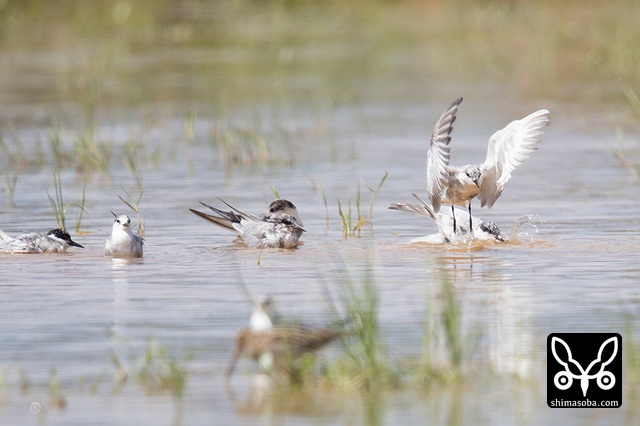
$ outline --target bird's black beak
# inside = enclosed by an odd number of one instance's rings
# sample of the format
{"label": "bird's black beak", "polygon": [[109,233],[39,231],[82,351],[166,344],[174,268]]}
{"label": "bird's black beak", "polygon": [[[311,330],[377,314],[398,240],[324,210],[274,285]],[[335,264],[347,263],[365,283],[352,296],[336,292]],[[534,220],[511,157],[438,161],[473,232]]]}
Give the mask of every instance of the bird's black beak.
{"label": "bird's black beak", "polygon": [[83,248],[85,247],[80,244],[72,240],[70,240],[69,243],[69,245],[81,248]]}

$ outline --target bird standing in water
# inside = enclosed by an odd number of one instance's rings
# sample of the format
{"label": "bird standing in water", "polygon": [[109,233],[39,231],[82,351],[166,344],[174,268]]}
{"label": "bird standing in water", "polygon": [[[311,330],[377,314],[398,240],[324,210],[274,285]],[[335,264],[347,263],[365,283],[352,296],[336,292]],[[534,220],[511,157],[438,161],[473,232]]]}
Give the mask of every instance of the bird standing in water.
{"label": "bird standing in water", "polygon": [[486,204],[490,209],[501,194],[513,171],[527,159],[531,153],[537,149],[538,137],[543,133],[541,129],[549,124],[549,111],[545,109],[539,110],[520,120],[513,121],[503,129],[498,131],[489,139],[486,159],[482,164],[457,167],[449,165],[451,133],[455,121],[458,108],[463,99],[459,98],[451,103],[442,114],[436,124],[432,134],[426,163],[427,179],[427,193],[434,212],[438,213],[443,202],[452,205],[453,228],[455,234],[456,224],[454,205],[468,206],[469,214],[469,229],[473,229],[471,211],[471,200],[478,196],[483,208]]}
{"label": "bird standing in water", "polygon": [[307,353],[316,352],[334,340],[345,335],[345,331],[332,329],[313,329],[298,327],[274,327],[270,329],[255,331],[248,327],[240,329],[236,337],[234,352],[226,370],[226,377],[232,376],[238,358],[242,355],[246,355],[255,361],[264,364],[265,354],[271,360],[272,366],[263,365],[264,368],[279,371],[288,369],[292,361]]}
{"label": "bird standing in water", "polygon": [[278,373],[289,370],[293,365],[294,361],[306,353],[316,352],[334,340],[347,334],[344,330],[329,328],[307,328],[295,325],[280,325],[281,320],[274,307],[272,298],[268,295],[259,302],[255,301],[250,318],[250,324],[239,331],[236,336],[234,351],[226,370],[226,377],[230,377],[234,371],[236,362],[241,355],[245,355],[259,363],[261,370]]}

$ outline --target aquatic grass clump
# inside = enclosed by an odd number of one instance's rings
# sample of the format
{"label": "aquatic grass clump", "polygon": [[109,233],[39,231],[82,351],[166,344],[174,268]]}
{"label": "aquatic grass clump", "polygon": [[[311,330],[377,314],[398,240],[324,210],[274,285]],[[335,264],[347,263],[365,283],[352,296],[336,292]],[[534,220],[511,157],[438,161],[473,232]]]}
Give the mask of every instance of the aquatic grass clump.
{"label": "aquatic grass clump", "polygon": [[[327,231],[330,227],[330,224],[329,209],[326,195],[323,184],[321,178],[317,178],[314,183],[315,183],[315,186],[322,196],[325,209],[325,224]],[[342,214],[340,214],[340,204],[339,207],[339,213],[342,219]]]}
{"label": "aquatic grass clump", "polygon": [[400,376],[391,364],[383,340],[380,330],[379,317],[379,294],[373,268],[369,264],[363,272],[364,276],[359,282],[355,282],[348,273],[339,278],[342,310],[346,313],[345,327],[349,330],[349,337],[343,341],[343,352],[344,356],[328,367],[327,378],[328,382],[351,389],[364,389],[368,391],[375,392],[386,386],[399,386]]}
{"label": "aquatic grass clump", "polygon": [[[342,228],[342,234],[343,238],[347,239],[351,237],[356,237],[360,235],[359,232],[361,228],[357,226],[353,227],[352,224],[352,212],[351,201],[349,200],[346,210],[343,210],[341,201],[337,199],[338,208],[338,212],[341,220]],[[359,211],[359,204],[358,209]]]}
{"label": "aquatic grass clump", "polygon": [[326,369],[322,356],[316,353],[308,352],[300,356],[296,357],[294,353],[294,348],[290,346],[285,346],[285,358],[280,365],[276,366],[269,372],[273,380],[273,384],[282,392],[287,391],[310,390],[317,387],[318,380],[322,378],[322,371]]}
{"label": "aquatic grass clump", "polygon": [[61,394],[59,381],[56,369],[52,367],[50,370],[49,385],[49,391],[50,401],[53,406],[60,409],[65,409],[67,402],[63,395]]}
{"label": "aquatic grass clump", "polygon": [[76,135],[73,146],[74,157],[76,160],[76,167],[82,174],[90,174],[96,171],[101,172],[106,175],[109,175],[112,156],[112,152],[113,142],[109,141],[101,141],[97,140],[93,129],[88,129],[83,132]]}
{"label": "aquatic grass clump", "polygon": [[[618,128],[616,131],[617,141],[617,146],[611,147],[611,151],[622,167],[626,170],[639,182],[640,172],[640,141],[637,141],[635,148],[629,148],[624,146],[624,136],[622,130]],[[627,103],[632,112],[640,119],[640,99],[633,89],[628,88],[624,92]]]}
{"label": "aquatic grass clump", "polygon": [[469,366],[466,362],[476,337],[468,333],[463,333],[462,324],[462,307],[456,295],[452,281],[441,271],[439,280],[441,288],[441,293],[439,310],[435,308],[432,300],[427,300],[427,308],[423,328],[422,352],[416,374],[414,376],[421,385],[427,387],[437,384],[445,384],[462,379]]}
{"label": "aquatic grass clump", "polygon": [[2,162],[3,168],[7,168],[18,174],[24,173],[30,164],[29,156],[25,149],[25,145],[15,132],[14,133],[11,138],[11,143],[7,142],[0,134],[0,147],[2,154]]}
{"label": "aquatic grass clump", "polygon": [[[342,234],[345,239],[352,237],[361,237],[363,229],[368,226],[371,230],[373,227],[372,218],[374,201],[382,186],[388,177],[388,172],[385,173],[378,185],[374,189],[365,184],[363,180],[359,181],[355,204],[355,212],[357,216],[357,222],[352,217],[353,213],[351,200],[348,201],[347,208],[343,210],[341,201],[337,199],[338,211],[341,220],[342,228]],[[361,210],[361,190],[360,185],[364,186],[371,192],[369,203],[368,218],[364,219]],[[323,191],[322,193],[326,204],[326,198]],[[329,222],[327,217],[327,227]]]}
{"label": "aquatic grass clump", "polygon": [[110,351],[108,362],[114,369],[114,385],[113,392],[118,394],[131,377],[146,392],[151,395],[171,392],[176,399],[182,397],[188,377],[187,363],[191,359],[188,355],[178,358],[170,353],[169,349],[157,342],[155,338],[149,338],[143,351],[138,357],[130,351],[130,366],[125,365],[114,350]]}
{"label": "aquatic grass clump", "polygon": [[289,135],[282,124],[274,123],[274,129],[266,129],[259,115],[256,114],[251,124],[238,124],[232,119],[227,118],[223,121],[215,121],[211,130],[210,145],[223,160],[228,170],[238,167],[244,167],[252,169],[257,169],[267,166],[285,166],[290,167],[296,163],[296,150],[291,141]]}
{"label": "aquatic grass clump", "polygon": [[57,126],[53,127],[49,127],[47,131],[49,140],[50,155],[54,160],[56,168],[63,169],[71,166],[74,162],[74,155],[72,150],[66,148],[63,142],[61,131]]}
{"label": "aquatic grass clump", "polygon": [[[122,388],[128,380],[129,375],[126,369],[120,360],[115,351],[112,350],[109,355],[109,363],[115,369],[114,376],[114,393],[118,393]],[[102,378],[98,378],[92,387],[97,388],[98,384],[102,381]]]}
{"label": "aquatic grass clump", "polygon": [[0,404],[4,404],[7,402],[9,393],[9,386],[6,373],[4,369],[0,369]]}
{"label": "aquatic grass clump", "polygon": [[83,187],[82,199],[81,204],[73,203],[64,204],[63,198],[62,185],[60,175],[60,170],[56,169],[53,176],[54,180],[55,195],[55,199],[47,192],[48,197],[55,216],[58,227],[66,231],[66,212],[69,207],[76,207],[79,209],[79,213],[77,217],[75,229],[79,232],[83,215],[85,211],[84,207],[85,203],[85,195],[86,183]]}
{"label": "aquatic grass clump", "polygon": [[10,172],[6,173],[5,187],[5,191],[7,195],[7,203],[9,207],[15,207],[14,198],[16,187],[17,185],[18,175]]}
{"label": "aquatic grass clump", "polygon": [[636,342],[634,335],[634,331],[636,328],[633,323],[633,318],[630,314],[626,313],[623,316],[623,328],[624,356],[625,366],[624,370],[625,374],[625,380],[631,389],[637,389],[637,386],[640,382],[640,342]]}
{"label": "aquatic grass clump", "polygon": [[7,202],[10,208],[14,206],[14,197],[19,175],[23,174],[26,170],[28,165],[28,158],[22,141],[14,134],[11,144],[7,143],[4,138],[0,134],[0,146],[3,160],[0,164],[5,172],[5,191],[7,195]]}
{"label": "aquatic grass clump", "polygon": [[135,132],[123,148],[123,162],[133,177],[138,188],[142,187],[142,180],[138,166],[140,162],[141,155],[145,155],[141,151],[141,137]]}
{"label": "aquatic grass clump", "polygon": [[617,146],[612,146],[611,151],[616,160],[620,163],[621,166],[635,178],[638,179],[640,172],[640,159],[637,154],[634,159],[628,149],[629,148],[624,147],[624,136],[622,130],[618,128],[616,130],[617,142]]}
{"label": "aquatic grass clump", "polygon": [[138,382],[144,390],[151,394],[167,391],[171,391],[174,397],[180,398],[183,394],[186,384],[188,373],[185,365],[188,358],[186,357],[180,360],[168,354],[166,348],[160,345],[152,338],[148,343],[144,353],[140,357],[137,364],[136,378]]}
{"label": "aquatic grass clump", "polygon": [[132,210],[136,213],[138,221],[138,234],[140,237],[144,237],[145,229],[144,222],[141,216],[138,206],[144,192],[141,190],[138,196],[135,200],[130,193],[121,187],[126,194],[128,199],[124,199],[122,196],[118,195],[119,199]]}

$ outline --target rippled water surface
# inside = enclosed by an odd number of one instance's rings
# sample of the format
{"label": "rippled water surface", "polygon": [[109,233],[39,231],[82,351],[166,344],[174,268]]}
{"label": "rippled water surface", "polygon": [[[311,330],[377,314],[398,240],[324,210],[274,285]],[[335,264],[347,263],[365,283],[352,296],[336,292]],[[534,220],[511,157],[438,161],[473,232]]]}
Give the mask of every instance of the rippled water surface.
{"label": "rippled water surface", "polygon": [[[546,338],[551,332],[620,332],[628,344],[638,324],[640,261],[640,187],[611,151],[623,137],[631,163],[638,143],[637,121],[622,101],[596,95],[598,103],[581,102],[585,95],[572,83],[538,92],[510,77],[446,75],[425,51],[439,41],[418,38],[362,52],[367,40],[352,34],[353,39],[314,38],[261,46],[229,41],[204,46],[192,43],[112,48],[106,64],[82,65],[108,54],[84,45],[34,47],[8,43],[0,53],[3,160],[4,191],[0,195],[0,228],[11,235],[56,226],[48,195],[55,195],[56,156],[51,141],[57,133],[72,158],[78,158],[80,137],[90,130],[92,139],[110,146],[110,160],[103,172],[95,163],[84,170],[70,158],[59,164],[64,203],[85,203],[79,234],[71,234],[85,249],[72,248],[67,254],[20,255],[0,254],[0,424],[86,425],[91,424],[363,423],[512,424],[638,424],[637,379],[626,381],[622,409],[550,410],[546,404]],[[242,360],[229,388],[224,386],[223,375],[237,329],[246,325],[251,308],[244,285],[253,296],[272,294],[282,315],[319,327],[330,322],[328,294],[338,301],[345,273],[358,283],[367,269],[373,269],[380,299],[380,334],[393,360],[420,357],[425,319],[443,303],[443,282],[451,282],[460,307],[463,332],[470,336],[468,359],[500,378],[485,386],[481,370],[462,383],[424,392],[411,387],[385,392],[375,404],[363,397],[322,391],[279,409],[262,401],[253,363]],[[437,232],[432,220],[386,209],[392,202],[412,202],[411,192],[425,194],[425,155],[432,126],[449,101],[464,95],[452,139],[452,164],[482,162],[491,133],[541,107],[551,110],[551,121],[536,152],[514,174],[502,196],[490,211],[474,201],[474,214],[519,237],[506,244],[437,245],[407,244],[412,238]],[[234,236],[187,212],[218,196],[244,211],[261,213],[274,197],[273,191],[296,204],[307,231],[298,250],[251,250],[233,242]],[[131,261],[104,258],[104,242],[111,230],[112,211],[137,216],[118,199],[130,193],[138,202],[145,229],[145,258]],[[186,366],[187,383],[179,399],[168,392],[149,392],[134,376],[148,347],[160,348]],[[363,217],[371,222],[359,237],[344,239],[338,208],[350,205],[356,223],[358,192]],[[177,6],[179,22],[165,22],[168,34],[177,34],[201,23],[195,2],[193,16]],[[73,230],[78,208],[67,206],[67,228]],[[608,83],[590,81],[592,93],[607,93]],[[369,209],[371,193],[388,171],[388,176]],[[341,356],[339,343],[325,351],[329,360]],[[122,371],[130,373],[126,381],[117,379]]]}

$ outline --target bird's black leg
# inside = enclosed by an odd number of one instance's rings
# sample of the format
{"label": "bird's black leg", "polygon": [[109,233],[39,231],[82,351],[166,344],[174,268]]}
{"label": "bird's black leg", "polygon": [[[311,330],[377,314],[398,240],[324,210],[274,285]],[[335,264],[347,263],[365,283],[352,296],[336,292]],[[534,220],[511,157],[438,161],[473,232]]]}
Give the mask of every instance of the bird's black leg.
{"label": "bird's black leg", "polygon": [[472,220],[471,211],[471,201],[469,201],[468,212],[469,210],[469,231],[472,236],[473,234]]}
{"label": "bird's black leg", "polygon": [[455,215],[454,204],[452,204],[452,212],[453,224],[453,228],[454,236],[456,233],[456,220]]}

